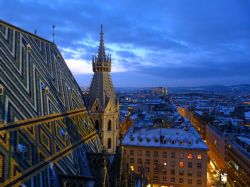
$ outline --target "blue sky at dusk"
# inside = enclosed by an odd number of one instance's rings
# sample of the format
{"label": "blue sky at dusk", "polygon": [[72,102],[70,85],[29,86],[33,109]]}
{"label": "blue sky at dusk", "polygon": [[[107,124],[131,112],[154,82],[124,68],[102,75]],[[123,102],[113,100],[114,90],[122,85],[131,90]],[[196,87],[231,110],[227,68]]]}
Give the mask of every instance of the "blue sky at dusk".
{"label": "blue sky at dusk", "polygon": [[224,84],[228,85],[246,83],[250,83],[250,0],[104,0],[0,0],[0,19],[32,32],[36,29],[38,35],[52,41],[52,25],[56,24],[55,35],[55,41],[63,55],[69,67],[80,85],[89,85],[93,74],[91,64],[92,55],[97,53],[99,43],[100,23],[104,26],[104,36],[106,51],[112,54],[112,77],[115,87],[121,87],[130,86],[134,87],[157,86],[193,86],[217,84]]}

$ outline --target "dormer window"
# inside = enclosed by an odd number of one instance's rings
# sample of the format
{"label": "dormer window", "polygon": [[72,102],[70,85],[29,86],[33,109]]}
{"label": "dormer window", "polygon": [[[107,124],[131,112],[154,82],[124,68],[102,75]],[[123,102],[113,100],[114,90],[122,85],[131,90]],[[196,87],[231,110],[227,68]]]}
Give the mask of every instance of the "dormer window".
{"label": "dormer window", "polygon": [[27,44],[26,48],[28,53],[29,52],[30,52],[32,48],[30,44]]}
{"label": "dormer window", "polygon": [[175,144],[175,140],[173,140],[172,139],[171,144]]}
{"label": "dormer window", "polygon": [[45,94],[49,94],[49,87],[47,85],[45,88]]}
{"label": "dormer window", "polygon": [[4,88],[2,84],[0,84],[0,95],[3,95],[4,91]]}
{"label": "dormer window", "polygon": [[150,142],[151,139],[149,138],[145,139],[148,141],[146,142]]}
{"label": "dormer window", "polygon": [[159,140],[156,138],[153,140],[157,143]]}

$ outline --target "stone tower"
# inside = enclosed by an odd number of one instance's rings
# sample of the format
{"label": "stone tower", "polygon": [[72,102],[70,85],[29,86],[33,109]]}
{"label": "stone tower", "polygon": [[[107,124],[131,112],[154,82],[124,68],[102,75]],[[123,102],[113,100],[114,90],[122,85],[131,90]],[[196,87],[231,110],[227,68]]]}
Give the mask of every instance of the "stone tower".
{"label": "stone tower", "polygon": [[115,92],[111,78],[110,74],[111,70],[111,54],[106,55],[105,52],[102,25],[101,26],[100,41],[99,50],[97,55],[93,55],[92,63],[94,75],[90,87],[88,97],[88,107],[89,113],[94,124],[100,136],[103,145],[110,154],[115,153],[116,147],[118,145],[119,133],[119,104],[116,98]]}

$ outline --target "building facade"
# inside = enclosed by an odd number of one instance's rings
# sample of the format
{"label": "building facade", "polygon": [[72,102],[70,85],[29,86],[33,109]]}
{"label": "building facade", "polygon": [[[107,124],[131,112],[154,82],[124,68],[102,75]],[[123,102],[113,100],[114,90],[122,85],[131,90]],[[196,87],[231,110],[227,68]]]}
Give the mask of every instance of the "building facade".
{"label": "building facade", "polygon": [[247,137],[238,136],[237,138],[233,139],[228,142],[228,148],[226,161],[227,181],[232,187],[241,187],[250,186],[250,139]]}
{"label": "building facade", "polygon": [[99,49],[98,54],[93,56],[92,63],[94,75],[90,86],[88,98],[88,110],[92,120],[95,125],[97,132],[98,130],[103,145],[109,153],[115,153],[116,147],[118,145],[119,133],[119,103],[116,97],[115,91],[113,85],[110,73],[111,71],[111,55],[106,55],[105,52],[104,41],[103,36],[104,34],[101,26],[101,33]]}
{"label": "building facade", "polygon": [[141,129],[137,131],[136,130],[132,131],[125,136],[123,144],[124,152],[127,162],[134,173],[140,176],[142,172],[146,175],[149,186],[175,186],[182,187],[186,186],[193,187],[201,186],[203,187],[207,186],[207,146],[196,133],[195,136],[190,130],[178,129],[154,128],[152,129]]}

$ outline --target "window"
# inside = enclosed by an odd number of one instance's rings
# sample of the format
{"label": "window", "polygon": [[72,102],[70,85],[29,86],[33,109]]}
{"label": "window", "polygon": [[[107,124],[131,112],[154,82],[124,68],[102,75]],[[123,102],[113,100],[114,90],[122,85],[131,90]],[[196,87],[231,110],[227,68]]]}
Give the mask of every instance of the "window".
{"label": "window", "polygon": [[138,164],[142,164],[142,159],[138,159]]}
{"label": "window", "polygon": [[180,153],[179,156],[180,159],[183,159],[184,157],[184,153]]}
{"label": "window", "polygon": [[190,170],[188,173],[189,178],[190,177],[192,176],[192,172]]}
{"label": "window", "polygon": [[188,179],[188,184],[192,184],[192,179]]}
{"label": "window", "polygon": [[184,175],[184,171],[179,171],[179,175],[182,176]]}
{"label": "window", "polygon": [[158,151],[154,151],[154,157],[158,157]]}
{"label": "window", "polygon": [[158,174],[158,168],[156,168],[158,167],[154,168],[154,174]]}
{"label": "window", "polygon": [[108,123],[108,131],[112,131],[112,129],[111,124],[112,126],[111,120],[109,120]]}
{"label": "window", "polygon": [[142,168],[141,166],[138,166],[138,172],[141,172]]}
{"label": "window", "polygon": [[134,156],[132,155],[134,155],[134,150],[130,150],[130,155]]}
{"label": "window", "polygon": [[202,158],[202,154],[198,154],[197,157],[198,160],[201,160]]}
{"label": "window", "polygon": [[97,119],[95,122],[95,127],[98,132],[100,130],[99,121]]}
{"label": "window", "polygon": [[137,154],[139,155],[137,156],[142,156],[142,151],[140,150],[138,150]]}
{"label": "window", "polygon": [[197,185],[201,185],[201,180],[197,180]]}
{"label": "window", "polygon": [[133,164],[134,164],[134,158],[130,158],[130,163]]}
{"label": "window", "polygon": [[153,179],[154,181],[158,181],[158,176],[154,176]]}
{"label": "window", "polygon": [[188,162],[188,168],[192,168],[192,162]]}
{"label": "window", "polygon": [[173,152],[171,152],[171,158],[175,158],[175,153]]}
{"label": "window", "polygon": [[175,161],[171,161],[171,167],[175,167]]}
{"label": "window", "polygon": [[167,174],[167,171],[166,170],[162,170],[162,174],[165,175]]}
{"label": "window", "polygon": [[171,169],[171,175],[175,175],[175,170],[173,169]]}
{"label": "window", "polygon": [[146,159],[146,164],[150,164],[150,159]]}
{"label": "window", "polygon": [[170,182],[173,183],[175,182],[175,178],[173,177],[171,177]]}
{"label": "window", "polygon": [[184,162],[182,160],[180,163],[179,161],[179,166],[182,167],[184,167]]}
{"label": "window", "polygon": [[202,166],[201,165],[201,163],[197,163],[197,167],[199,170]]}
{"label": "window", "polygon": [[154,160],[154,164],[157,165],[158,165],[158,160]]}
{"label": "window", "polygon": [[189,153],[187,157],[190,161],[193,157],[191,153]]}
{"label": "window", "polygon": [[108,149],[111,149],[111,138],[108,138]]}
{"label": "window", "polygon": [[183,178],[179,178],[179,183],[183,183]]}
{"label": "window", "polygon": [[146,172],[149,173],[150,172],[150,168],[148,167],[146,167]]}
{"label": "window", "polygon": [[197,173],[197,177],[201,177],[201,171],[198,171]]}
{"label": "window", "polygon": [[162,181],[165,182],[166,182],[166,177],[164,177],[166,176],[162,177]]}
{"label": "window", "polygon": [[163,152],[162,155],[163,158],[167,158],[167,152]]}
{"label": "window", "polygon": [[150,157],[150,151],[146,151],[146,156],[149,157]]}

